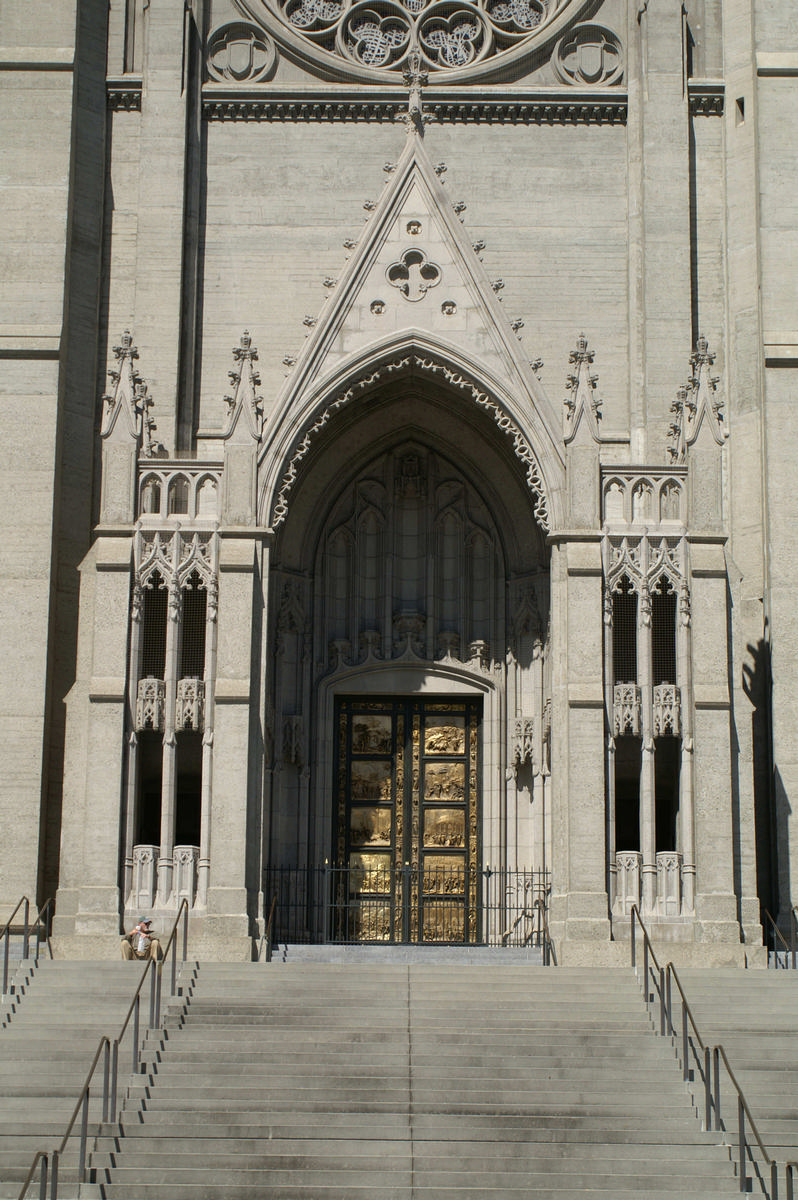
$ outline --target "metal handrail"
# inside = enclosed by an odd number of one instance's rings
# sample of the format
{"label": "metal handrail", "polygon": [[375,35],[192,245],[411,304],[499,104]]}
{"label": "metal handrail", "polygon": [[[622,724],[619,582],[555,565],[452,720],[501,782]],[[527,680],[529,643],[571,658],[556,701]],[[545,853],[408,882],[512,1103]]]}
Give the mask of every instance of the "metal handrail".
{"label": "metal handrail", "polygon": [[788,1160],[785,1165],[786,1187],[786,1200],[794,1200],[794,1193],[793,1178],[796,1171],[798,1171],[798,1161],[794,1160]]}
{"label": "metal handrail", "polygon": [[720,1044],[713,1047],[715,1130],[725,1129],[721,1116],[720,1103],[719,1058],[723,1059],[728,1075],[737,1093],[738,1125],[738,1156],[739,1188],[740,1192],[747,1192],[747,1151],[749,1143],[745,1131],[745,1122],[746,1116],[766,1165],[770,1169],[771,1181],[771,1196],[773,1200],[777,1197],[778,1181],[777,1161],[771,1157],[761,1138],[747,1102],[732,1069],[724,1048]]}
{"label": "metal handrail", "polygon": [[69,1123],[59,1146],[52,1153],[52,1165],[50,1177],[50,1200],[56,1200],[57,1192],[59,1161],[66,1147],[77,1117],[81,1112],[81,1128],[78,1173],[79,1182],[85,1182],[86,1151],[88,1140],[88,1116],[91,1093],[91,1082],[101,1055],[104,1050],[103,1087],[103,1124],[108,1120],[110,1081],[110,1039],[104,1034],[101,1039]]}
{"label": "metal handrail", "polygon": [[[792,945],[788,943],[778,926],[775,919],[767,909],[764,909],[764,914],[771,927],[775,936],[781,943],[788,955],[793,955],[792,969],[796,969],[795,957],[796,953],[795,936],[792,937]],[[794,931],[793,920],[794,922],[793,910],[791,910],[791,926],[794,936]],[[778,951],[774,940],[774,950],[777,955]],[[767,933],[767,924],[765,927]]]}
{"label": "metal handrail", "polygon": [[[183,932],[182,961],[186,962],[187,956],[188,924],[189,905],[185,896],[181,902],[171,931],[166,944],[163,948],[163,963],[167,958],[171,947],[172,948],[171,981],[170,996],[173,997],[176,993],[177,963],[177,947],[176,936],[181,917],[184,917]],[[154,1027],[160,1026],[161,988],[158,986],[155,1004],[155,1018]],[[161,968],[159,964],[158,976],[161,977]]]}
{"label": "metal handrail", "polygon": [[704,1112],[704,1131],[726,1132],[721,1115],[720,1073],[719,1068],[722,1059],[729,1077],[737,1093],[738,1121],[738,1164],[740,1191],[747,1192],[747,1152],[750,1142],[745,1133],[745,1120],[747,1119],[766,1166],[770,1171],[772,1200],[776,1200],[778,1167],[762,1140],[748,1104],[732,1069],[724,1047],[720,1044],[710,1047],[703,1041],[674,964],[669,962],[666,968],[667,1025],[672,1037],[676,1032],[673,1022],[671,980],[675,981],[682,1003],[682,1057],[683,1079],[687,1083],[690,1078],[688,1060],[688,1019],[697,1042],[703,1054]]}
{"label": "metal handrail", "polygon": [[533,907],[538,909],[540,916],[541,927],[543,935],[543,965],[548,966],[553,965],[558,966],[555,947],[550,932],[547,919],[545,901],[539,897],[534,902]]}
{"label": "metal handrail", "polygon": [[[52,943],[51,945],[49,916],[45,919],[45,915],[54,905],[54,901],[51,896],[39,910],[30,927],[31,931],[44,923],[45,938],[50,958],[53,959]],[[39,946],[40,938],[37,933],[36,946],[36,961],[38,961]]]}
{"label": "metal handrail", "polygon": [[798,969],[798,906],[792,905],[790,911],[791,940],[792,946],[792,965],[793,969]]}
{"label": "metal handrail", "polygon": [[740,1191],[747,1192],[747,1155],[750,1143],[746,1136],[745,1123],[747,1119],[771,1177],[771,1200],[776,1200],[778,1184],[777,1161],[770,1156],[762,1140],[742,1091],[732,1070],[724,1048],[719,1043],[711,1049],[703,1042],[680,980],[672,961],[663,969],[659,963],[637,906],[633,904],[631,912],[631,964],[636,973],[636,950],[635,923],[639,924],[644,939],[644,999],[647,1008],[653,997],[649,992],[649,957],[653,962],[657,972],[660,1003],[660,1035],[672,1037],[675,1033],[672,1016],[672,1000],[671,979],[675,980],[682,1001],[682,1064],[684,1081],[689,1081],[688,1052],[688,1019],[692,1027],[697,1041],[704,1054],[705,1130],[726,1131],[721,1117],[719,1064],[722,1059],[737,1094],[738,1122],[738,1167]]}
{"label": "metal handrail", "polygon": [[[133,1072],[137,1070],[139,1060],[140,1002],[141,990],[149,972],[152,980],[149,1028],[159,1028],[162,973],[162,965],[171,947],[173,956],[171,996],[176,992],[176,934],[180,919],[184,917],[183,946],[183,962],[187,958],[188,904],[185,897],[181,902],[161,960],[150,959],[143,972],[132,1001],[117,1037],[112,1042],[106,1034],[102,1036],[67,1129],[59,1147],[52,1152],[49,1186],[50,1200],[57,1200],[58,1174],[59,1160],[67,1144],[79,1112],[82,1113],[78,1176],[80,1184],[86,1182],[86,1149],[88,1137],[88,1117],[92,1079],[101,1055],[104,1050],[102,1123],[116,1120],[116,1102],[118,1079],[119,1046],[132,1016],[134,1017],[133,1049]],[[47,1157],[45,1152],[38,1151],[19,1196],[19,1200],[23,1200],[35,1172],[36,1164]],[[43,1163],[40,1200],[46,1200],[47,1186],[46,1167]]]}
{"label": "metal handrail", "polygon": [[40,1200],[46,1200],[50,1152],[46,1151],[38,1151],[35,1156],[29,1172],[23,1184],[21,1195],[25,1194],[36,1172],[36,1168],[41,1160],[42,1166],[40,1184]]}
{"label": "metal handrail", "polygon": [[664,1036],[666,1032],[666,1019],[667,1015],[665,990],[665,970],[660,965],[637,905],[633,905],[631,911],[631,967],[637,974],[636,957],[636,946],[635,923],[639,924],[643,937],[643,986],[644,998],[647,1009],[654,996],[649,990],[649,977],[650,969],[649,959],[651,959],[656,969],[656,986],[659,992],[660,1008],[660,1035]]}
{"label": "metal handrail", "polygon": [[273,945],[272,940],[272,934],[274,918],[277,904],[277,894],[274,893],[267,922],[261,942],[261,949],[265,948],[265,955],[263,961],[267,962],[271,962]]}
{"label": "metal handrail", "polygon": [[[8,991],[10,936],[10,932],[16,915],[24,906],[23,943],[23,960],[27,960],[29,953],[29,941],[32,931],[41,925],[43,916],[53,903],[52,898],[48,899],[38,912],[31,923],[30,918],[30,901],[27,895],[23,895],[0,933],[0,939],[4,941],[3,958],[3,975],[2,994],[6,995]],[[46,939],[51,959],[52,957],[52,948],[48,931],[46,935]],[[37,934],[36,951],[36,961],[38,961],[39,938]],[[49,929],[45,922],[45,930]]]}
{"label": "metal handrail", "polygon": [[23,895],[0,933],[0,938],[4,939],[3,972],[3,981],[2,994],[6,995],[8,991],[10,931],[14,918],[24,904],[24,927],[23,958],[27,959],[27,944],[30,901],[27,896]]}

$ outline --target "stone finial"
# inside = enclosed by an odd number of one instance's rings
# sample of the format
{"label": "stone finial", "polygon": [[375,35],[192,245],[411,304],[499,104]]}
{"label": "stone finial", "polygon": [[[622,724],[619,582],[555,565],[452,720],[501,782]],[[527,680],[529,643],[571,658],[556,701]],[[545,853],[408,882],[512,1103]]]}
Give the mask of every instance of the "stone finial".
{"label": "stone finial", "polygon": [[572,442],[582,418],[586,420],[588,428],[595,441],[600,441],[598,423],[601,418],[601,408],[602,402],[595,394],[598,376],[590,371],[596,352],[589,348],[588,340],[584,333],[580,333],[577,339],[575,348],[569,352],[569,365],[574,369],[566,376],[566,384],[569,394],[565,397],[564,438],[566,443]]}
{"label": "stone finial", "polygon": [[728,431],[723,422],[723,402],[716,395],[719,378],[710,374],[716,356],[709,348],[708,340],[703,336],[699,336],[694,351],[690,357],[691,373],[686,383],[679,388],[670,410],[674,417],[668,428],[671,441],[669,452],[672,462],[684,463],[688,448],[696,442],[704,425],[709,430],[716,445],[721,446],[728,436]]}
{"label": "stone finial", "polygon": [[256,393],[261,381],[253,364],[258,361],[258,351],[252,344],[252,339],[249,331],[245,330],[240,337],[239,345],[233,348],[232,352],[235,366],[228,374],[234,389],[233,394],[223,398],[228,407],[228,425],[222,436],[228,440],[239,427],[256,441],[260,441],[263,427],[263,399]]}
{"label": "stone finial", "polygon": [[121,336],[118,344],[112,347],[116,364],[107,372],[113,384],[113,392],[103,396],[105,408],[101,429],[101,436],[104,441],[134,444],[145,457],[161,456],[165,448],[153,438],[156,426],[150,412],[153,402],[146,384],[133,364],[140,357],[129,330],[125,330]]}
{"label": "stone finial", "polygon": [[423,136],[423,126],[429,121],[429,115],[423,112],[423,100],[422,89],[427,85],[429,77],[428,71],[422,67],[422,59],[418,50],[413,50],[408,56],[406,66],[402,76],[403,82],[408,91],[408,107],[405,113],[399,114],[398,119],[405,123],[408,136]]}

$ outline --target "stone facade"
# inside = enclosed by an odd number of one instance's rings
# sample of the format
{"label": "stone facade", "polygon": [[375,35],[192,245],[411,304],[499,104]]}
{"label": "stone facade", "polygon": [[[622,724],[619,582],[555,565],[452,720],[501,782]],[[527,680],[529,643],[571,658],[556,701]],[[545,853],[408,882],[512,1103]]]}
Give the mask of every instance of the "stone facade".
{"label": "stone facade", "polygon": [[[269,912],[268,869],[340,863],[429,862],[542,872],[552,932],[566,961],[614,961],[634,904],[671,953],[691,962],[761,962],[763,908],[787,927],[798,861],[795,666],[793,425],[798,359],[798,236],[795,229],[798,21],[788,0],[668,0],[369,1],[265,0],[9,0],[0,51],[7,114],[3,315],[0,326],[9,511],[3,573],[5,650],[0,913],[21,896],[56,896],[55,941],[64,953],[92,953],[142,908],[166,923],[185,897],[198,953],[247,958]],[[466,721],[463,745],[434,741],[446,704]]]}

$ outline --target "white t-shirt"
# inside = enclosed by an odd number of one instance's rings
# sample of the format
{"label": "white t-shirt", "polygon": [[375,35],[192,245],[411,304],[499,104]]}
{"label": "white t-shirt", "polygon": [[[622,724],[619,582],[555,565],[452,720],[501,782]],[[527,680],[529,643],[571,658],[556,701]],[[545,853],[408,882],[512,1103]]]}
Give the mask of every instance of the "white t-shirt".
{"label": "white t-shirt", "polygon": [[149,938],[147,935],[147,927],[140,924],[137,928],[137,943],[136,948],[139,953],[147,950],[149,945]]}

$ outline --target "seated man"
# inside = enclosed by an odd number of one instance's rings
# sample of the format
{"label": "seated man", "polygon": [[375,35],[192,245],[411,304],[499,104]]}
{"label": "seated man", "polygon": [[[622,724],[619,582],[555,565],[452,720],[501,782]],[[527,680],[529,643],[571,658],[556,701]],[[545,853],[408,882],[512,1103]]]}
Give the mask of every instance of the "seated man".
{"label": "seated man", "polygon": [[162,953],[160,943],[150,930],[153,921],[142,916],[132,931],[122,937],[121,942],[121,952],[124,960],[142,960],[152,958],[158,960],[162,958]]}

